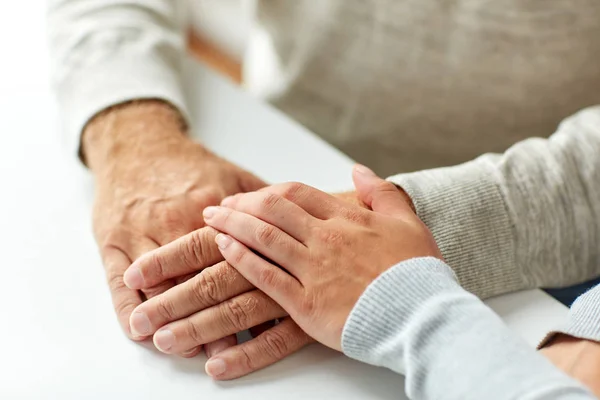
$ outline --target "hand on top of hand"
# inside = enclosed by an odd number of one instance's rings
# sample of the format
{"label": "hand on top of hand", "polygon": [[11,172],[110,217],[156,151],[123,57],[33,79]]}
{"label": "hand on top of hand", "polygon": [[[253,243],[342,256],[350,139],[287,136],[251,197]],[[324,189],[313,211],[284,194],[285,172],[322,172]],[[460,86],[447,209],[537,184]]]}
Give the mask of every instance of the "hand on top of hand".
{"label": "hand on top of hand", "polygon": [[[279,324],[262,332],[252,340],[236,346],[230,336],[205,346],[207,355],[212,358],[207,365],[207,371],[214,377],[221,380],[239,377],[269,365],[289,355],[312,341],[291,319],[284,317],[288,314],[274,301],[252,286],[242,275],[224,261],[214,242],[217,231],[208,227],[193,232],[159,249],[143,256],[132,265],[125,275],[125,281],[131,288],[138,289],[156,286],[175,277],[201,272],[186,282],[138,306],[131,316],[132,330],[141,336],[152,335],[158,348],[167,353],[181,352],[185,348],[193,348],[226,335],[234,333],[275,318],[283,318]],[[408,197],[392,186],[393,192],[388,193],[377,188],[364,186],[360,195],[370,201],[372,205],[385,209],[390,199],[398,198],[404,202]],[[297,184],[277,185],[277,191],[281,196],[292,199],[298,195]],[[357,198],[355,192],[334,195],[345,204],[365,204]]]}
{"label": "hand on top of hand", "polygon": [[354,169],[354,180],[358,192],[366,193],[361,199],[378,212],[369,211],[343,202],[330,195],[301,184],[274,185],[253,193],[239,194],[223,200],[220,207],[210,207],[204,210],[205,223],[223,233],[216,236],[220,251],[231,266],[237,270],[252,284],[279,304],[301,328],[317,341],[340,351],[342,331],[350,312],[369,284],[385,271],[397,263],[411,258],[429,256],[443,258],[429,230],[418,218],[393,184],[383,181],[365,167],[359,166]]}
{"label": "hand on top of hand", "polygon": [[[131,289],[141,289],[160,286],[178,276],[196,275],[162,294],[152,298],[138,306],[131,315],[131,331],[139,336],[153,335],[156,347],[165,353],[180,354],[204,345],[209,358],[219,354],[220,363],[209,362],[207,369],[211,375],[220,380],[236,378],[265,367],[288,356],[313,341],[291,319],[286,318],[287,314],[276,302],[254,287],[237,271],[224,261],[214,241],[217,231],[206,226],[139,258],[125,273],[125,281]],[[256,338],[238,345],[231,335],[249,328]],[[355,193],[349,192],[335,196],[359,204]],[[279,318],[281,322],[271,328],[264,324]],[[280,193],[286,197],[287,189],[283,184]],[[295,185],[288,185],[291,196]],[[262,328],[253,331],[258,324]]]}
{"label": "hand on top of hand", "polygon": [[[234,269],[225,263],[214,242],[215,230],[203,227],[201,211],[205,206],[217,204],[226,195],[260,189],[265,185],[263,181],[214,155],[184,136],[177,113],[164,103],[156,101],[145,101],[116,107],[96,117],[88,124],[82,140],[83,153],[96,181],[96,197],[94,205],[94,230],[106,271],[115,310],[126,333],[135,340],[141,340],[171,321],[178,339],[169,349],[169,337],[158,335],[155,340],[164,351],[188,357],[196,356],[203,344],[209,357],[228,349],[221,357],[225,362],[211,370],[221,379],[229,379],[244,375],[281,359],[312,341],[287,315],[278,304],[257,290]],[[135,264],[154,276],[139,286],[126,287],[123,275],[130,264],[139,259]],[[258,338],[238,346],[234,333],[249,328]],[[270,324],[254,324],[282,317],[281,323],[269,329]],[[359,204],[354,194],[349,192],[337,196]],[[147,318],[131,315],[136,306],[147,314]],[[193,233],[179,240],[172,241],[189,232]],[[130,319],[136,330],[130,331]],[[226,370],[217,375],[218,368]]]}

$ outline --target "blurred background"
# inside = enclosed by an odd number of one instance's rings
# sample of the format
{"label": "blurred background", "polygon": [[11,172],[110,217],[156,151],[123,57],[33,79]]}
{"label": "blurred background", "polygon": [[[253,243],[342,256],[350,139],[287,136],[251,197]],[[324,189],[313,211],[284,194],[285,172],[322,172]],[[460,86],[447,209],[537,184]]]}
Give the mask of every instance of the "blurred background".
{"label": "blurred background", "polygon": [[[0,2],[0,48],[1,52],[0,73],[0,90],[17,94],[24,94],[41,85],[48,86],[48,63],[45,34],[46,30],[45,12],[46,6],[46,0],[29,0],[27,1],[6,1]],[[0,113],[8,112],[4,107]],[[27,79],[20,78],[27,75]],[[40,74],[42,70],[47,72]]]}
{"label": "blurred background", "polygon": [[[0,91],[25,94],[30,89],[48,85],[48,61],[46,44],[46,14],[47,0],[29,0],[25,1],[5,1],[0,3],[0,47],[2,56],[0,66]],[[189,32],[189,41],[190,51],[198,58],[236,82],[240,81],[241,72],[240,67],[250,27],[250,8],[245,0],[196,0],[201,5],[194,9],[194,19],[202,22],[202,31]],[[14,79],[27,75],[27,79]]]}

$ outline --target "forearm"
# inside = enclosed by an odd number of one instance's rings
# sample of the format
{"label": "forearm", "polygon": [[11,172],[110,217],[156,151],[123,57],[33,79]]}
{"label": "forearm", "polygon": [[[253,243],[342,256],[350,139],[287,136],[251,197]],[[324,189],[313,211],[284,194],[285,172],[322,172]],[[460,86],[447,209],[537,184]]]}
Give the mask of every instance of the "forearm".
{"label": "forearm", "polygon": [[563,374],[518,337],[514,336],[498,317],[478,299],[461,288],[454,279],[450,270],[440,260],[430,259],[412,259],[393,267],[372,283],[358,301],[346,323],[343,335],[343,350],[349,356],[371,364],[383,366],[406,375],[406,389],[409,397],[417,399],[565,399],[590,399],[594,398],[584,388]]}
{"label": "forearm", "polygon": [[48,20],[52,70],[52,82],[56,92],[69,147],[75,152],[79,147],[81,133],[89,121],[100,112],[116,105],[139,99],[160,99],[171,104],[185,116],[187,112],[180,82],[180,65],[184,52],[184,26],[181,8],[186,2],[159,0],[112,1],[96,0],[82,1],[76,0],[50,0],[48,12]]}
{"label": "forearm", "polygon": [[404,189],[414,202],[418,214],[431,230],[447,262],[457,274],[460,282],[468,290],[483,298],[507,292],[531,288],[564,286],[588,280],[600,274],[599,250],[597,245],[600,225],[600,149],[600,106],[585,110],[563,122],[555,134],[548,139],[531,139],[518,143],[502,155],[486,155],[463,165],[395,176],[390,179]]}

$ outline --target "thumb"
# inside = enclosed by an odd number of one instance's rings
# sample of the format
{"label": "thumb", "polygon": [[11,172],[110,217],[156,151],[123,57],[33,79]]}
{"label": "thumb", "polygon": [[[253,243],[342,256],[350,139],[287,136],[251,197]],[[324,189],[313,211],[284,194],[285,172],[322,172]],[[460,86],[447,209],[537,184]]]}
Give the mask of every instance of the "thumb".
{"label": "thumb", "polygon": [[384,180],[379,177],[370,169],[362,165],[357,164],[353,170],[353,179],[357,194],[358,199],[362,201],[374,211],[383,214],[395,217],[401,216],[407,213],[414,213],[410,199],[403,191],[390,182]]}

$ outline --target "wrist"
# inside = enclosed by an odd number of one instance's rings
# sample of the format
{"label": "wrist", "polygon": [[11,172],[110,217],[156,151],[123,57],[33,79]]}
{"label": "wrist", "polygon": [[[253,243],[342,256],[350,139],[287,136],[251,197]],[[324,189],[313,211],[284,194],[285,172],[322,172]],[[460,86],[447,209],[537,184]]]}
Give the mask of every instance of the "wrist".
{"label": "wrist", "polygon": [[546,357],[557,367],[567,374],[581,382],[592,390],[596,395],[600,394],[600,384],[597,380],[597,377],[600,372],[600,343],[588,340],[576,338],[568,335],[560,334],[555,337],[548,345],[540,351]]}
{"label": "wrist", "polygon": [[81,158],[94,173],[106,167],[111,167],[121,163],[127,163],[127,160],[149,157],[189,141],[185,134],[186,128],[182,118],[178,111],[165,102],[157,100],[144,100],[126,103],[112,107],[98,114],[88,123],[83,132],[81,142]]}

